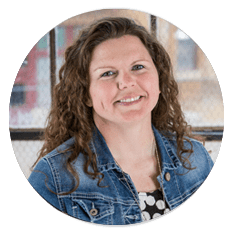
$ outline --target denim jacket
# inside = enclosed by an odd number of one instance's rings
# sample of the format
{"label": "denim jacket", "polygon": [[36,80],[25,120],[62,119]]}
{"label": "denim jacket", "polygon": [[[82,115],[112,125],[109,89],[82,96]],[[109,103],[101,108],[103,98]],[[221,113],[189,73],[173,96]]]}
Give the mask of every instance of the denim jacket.
{"label": "denim jacket", "polygon": [[[85,158],[83,154],[79,154],[78,158],[73,164],[77,171],[80,179],[79,186],[75,191],[67,195],[59,195],[69,191],[73,188],[73,177],[64,167],[67,157],[61,152],[73,145],[75,141],[73,137],[48,154],[39,161],[29,178],[29,182],[42,197],[52,205],[61,211],[69,215],[82,220],[101,224],[116,225],[121,225],[137,223],[143,221],[140,209],[138,205],[139,200],[138,193],[129,175],[125,173],[125,180],[120,169],[115,162],[103,137],[97,128],[91,140],[90,146],[92,150],[97,156],[97,166],[99,171],[104,174],[104,178],[100,185],[105,187],[99,187],[97,184],[98,180],[94,179],[84,173],[83,168]],[[205,180],[213,166],[213,162],[205,149],[201,143],[191,138],[194,152],[190,158],[191,165],[196,168],[189,171],[183,167],[182,163],[176,153],[176,141],[162,134],[153,127],[153,131],[161,154],[163,187],[164,197],[171,211],[189,198]],[[186,147],[190,148],[190,144],[186,141],[184,143]],[[158,176],[159,183],[161,183],[161,176]]]}

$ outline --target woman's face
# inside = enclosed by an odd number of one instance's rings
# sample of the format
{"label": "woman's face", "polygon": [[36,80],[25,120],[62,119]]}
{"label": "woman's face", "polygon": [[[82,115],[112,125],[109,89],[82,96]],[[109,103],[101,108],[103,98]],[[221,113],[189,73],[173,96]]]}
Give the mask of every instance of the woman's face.
{"label": "woman's face", "polygon": [[159,83],[157,70],[148,51],[138,37],[129,35],[126,35],[122,37],[108,40],[100,44],[94,49],[89,71],[90,77],[90,90],[91,102],[90,104],[93,108],[93,114],[95,123],[113,123],[120,124],[125,123],[138,122],[141,120],[147,120],[151,123],[151,112],[157,103],[159,95]]}

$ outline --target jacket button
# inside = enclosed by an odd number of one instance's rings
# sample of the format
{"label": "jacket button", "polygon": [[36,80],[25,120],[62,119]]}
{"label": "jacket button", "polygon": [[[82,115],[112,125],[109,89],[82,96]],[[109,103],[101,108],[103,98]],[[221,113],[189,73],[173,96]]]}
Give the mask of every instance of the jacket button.
{"label": "jacket button", "polygon": [[98,210],[94,208],[90,210],[90,214],[93,216],[96,216],[98,214]]}
{"label": "jacket button", "polygon": [[168,171],[165,175],[165,179],[166,181],[170,181],[171,180],[171,176],[169,172]]}

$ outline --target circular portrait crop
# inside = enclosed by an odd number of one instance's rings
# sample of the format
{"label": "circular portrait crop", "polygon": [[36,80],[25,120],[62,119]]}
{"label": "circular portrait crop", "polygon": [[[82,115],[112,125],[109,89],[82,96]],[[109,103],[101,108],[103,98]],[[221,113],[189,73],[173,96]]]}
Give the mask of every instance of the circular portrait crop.
{"label": "circular portrait crop", "polygon": [[22,64],[15,80],[10,99],[10,129],[12,144],[18,163],[29,182],[38,194],[58,210],[79,220],[106,225],[128,225],[152,220],[170,212],[190,198],[204,182],[212,169],[220,148],[223,131],[223,106],[221,90],[214,71],[204,53],[192,39],[177,27],[162,19],[147,13],[132,10],[112,9],[90,12],[73,17],[61,23],[41,38],[28,54]]}

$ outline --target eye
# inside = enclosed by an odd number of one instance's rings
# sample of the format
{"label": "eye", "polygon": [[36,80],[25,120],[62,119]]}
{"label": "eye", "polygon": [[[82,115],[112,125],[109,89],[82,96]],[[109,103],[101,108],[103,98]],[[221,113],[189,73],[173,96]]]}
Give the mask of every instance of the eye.
{"label": "eye", "polygon": [[115,74],[116,73],[112,71],[108,71],[104,73],[100,76],[102,77],[106,77],[111,76]]}
{"label": "eye", "polygon": [[142,65],[134,65],[132,68],[133,71],[138,70],[140,70],[144,68],[144,66]]}

